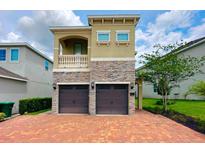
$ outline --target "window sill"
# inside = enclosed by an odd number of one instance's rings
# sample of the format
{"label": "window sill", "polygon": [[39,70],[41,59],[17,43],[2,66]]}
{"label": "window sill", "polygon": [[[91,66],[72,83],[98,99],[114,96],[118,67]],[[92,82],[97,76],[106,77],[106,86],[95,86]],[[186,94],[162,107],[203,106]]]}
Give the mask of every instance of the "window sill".
{"label": "window sill", "polygon": [[130,42],[128,41],[116,41],[115,43],[117,46],[122,45],[124,45],[129,46],[130,44]]}
{"label": "window sill", "polygon": [[110,46],[110,42],[109,41],[105,41],[99,42],[98,40],[97,44],[98,46],[103,45],[105,45]]}

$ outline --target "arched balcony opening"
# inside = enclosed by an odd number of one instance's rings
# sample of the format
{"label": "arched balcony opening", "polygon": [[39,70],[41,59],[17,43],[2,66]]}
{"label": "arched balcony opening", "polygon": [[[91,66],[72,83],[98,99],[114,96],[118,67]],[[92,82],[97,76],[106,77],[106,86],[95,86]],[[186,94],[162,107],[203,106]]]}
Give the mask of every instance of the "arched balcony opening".
{"label": "arched balcony opening", "polygon": [[67,37],[59,40],[60,45],[59,49],[59,67],[64,68],[75,68],[88,67],[88,40],[85,38],[83,37],[74,36],[70,37]]}

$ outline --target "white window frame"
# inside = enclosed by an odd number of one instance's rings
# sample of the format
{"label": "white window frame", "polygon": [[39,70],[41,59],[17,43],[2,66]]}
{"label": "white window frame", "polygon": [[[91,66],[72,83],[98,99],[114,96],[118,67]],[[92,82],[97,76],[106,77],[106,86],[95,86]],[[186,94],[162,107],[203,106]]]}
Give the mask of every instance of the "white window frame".
{"label": "white window frame", "polygon": [[[130,40],[130,31],[128,30],[117,30],[116,33],[116,42],[129,42]],[[128,40],[118,40],[118,34],[128,34]]]}
{"label": "white window frame", "polygon": [[[20,48],[10,48],[10,56],[9,54],[10,58],[9,59],[11,63],[19,63],[20,55]],[[12,61],[11,58],[11,50],[14,49],[18,49],[18,60],[16,61]]]}
{"label": "white window frame", "polygon": [[[103,30],[101,31],[97,31],[97,42],[110,42],[110,32],[112,31],[108,30]],[[99,34],[108,34],[109,36],[109,40],[107,41],[100,41],[98,37]]]}
{"label": "white window frame", "polygon": [[1,49],[2,49],[6,50],[5,60],[3,61],[0,60],[0,63],[3,63],[7,61],[7,52],[7,48],[0,48]]}

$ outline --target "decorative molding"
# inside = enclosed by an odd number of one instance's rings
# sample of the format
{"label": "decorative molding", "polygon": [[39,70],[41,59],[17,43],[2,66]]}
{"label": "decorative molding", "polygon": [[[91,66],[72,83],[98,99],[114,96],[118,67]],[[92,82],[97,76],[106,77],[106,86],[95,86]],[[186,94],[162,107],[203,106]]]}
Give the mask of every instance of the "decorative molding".
{"label": "decorative molding", "polygon": [[62,68],[58,69],[53,69],[53,72],[90,72],[90,69],[86,68],[68,68],[62,69],[64,68],[60,69]]}
{"label": "decorative molding", "polygon": [[91,83],[87,82],[61,82],[63,83],[59,82],[58,81],[57,85],[89,85]]}
{"label": "decorative molding", "polygon": [[94,58],[91,58],[91,61],[135,61],[135,58],[131,57],[127,57],[123,58],[119,57],[121,58],[117,57],[119,58],[115,57],[111,57],[107,58],[102,57],[104,58],[98,57]]}
{"label": "decorative molding", "polygon": [[95,84],[130,84],[132,82],[95,82]]}

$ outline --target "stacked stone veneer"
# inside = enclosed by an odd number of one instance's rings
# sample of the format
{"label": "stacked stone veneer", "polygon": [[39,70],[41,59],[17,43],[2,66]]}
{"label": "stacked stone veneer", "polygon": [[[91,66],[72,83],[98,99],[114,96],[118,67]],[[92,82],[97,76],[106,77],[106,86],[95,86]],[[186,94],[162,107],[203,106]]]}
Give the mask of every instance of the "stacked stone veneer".
{"label": "stacked stone veneer", "polygon": [[56,88],[53,92],[52,103],[52,110],[54,113],[58,113],[58,105],[59,107],[58,103],[59,99],[58,93],[59,95],[59,88],[58,84],[75,83],[91,82],[90,81],[90,72],[53,72],[53,83],[56,84]]}
{"label": "stacked stone veneer", "polygon": [[[132,61],[91,61],[90,64],[90,72],[55,72],[53,73],[54,83],[78,83],[87,82],[91,84],[91,82],[97,83],[99,82],[103,83],[104,82],[114,83],[127,82],[134,83],[135,81],[135,62],[134,60]],[[92,116],[96,114],[96,83],[93,90],[90,85],[89,88],[89,112]],[[53,102],[52,106],[53,106],[52,110],[57,113],[58,109],[58,94],[59,90],[58,86],[56,86],[56,90],[54,90],[53,97]],[[134,95],[132,95],[128,94],[129,106],[128,113],[132,115],[135,111],[134,101],[135,101]],[[129,88],[130,90],[130,85]]]}

